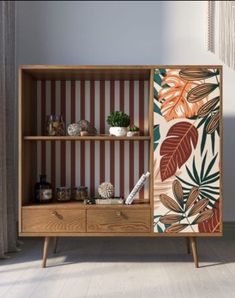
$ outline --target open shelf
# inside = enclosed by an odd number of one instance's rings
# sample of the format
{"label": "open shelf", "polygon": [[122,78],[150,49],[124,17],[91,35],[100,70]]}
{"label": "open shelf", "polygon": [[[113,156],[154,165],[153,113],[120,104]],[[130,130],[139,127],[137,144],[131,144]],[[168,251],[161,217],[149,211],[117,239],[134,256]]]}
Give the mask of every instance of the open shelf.
{"label": "open shelf", "polygon": [[99,140],[106,141],[144,141],[149,140],[152,138],[150,136],[146,136],[122,137],[118,137],[106,135],[98,135],[96,136],[26,136],[25,135],[24,140],[31,141],[60,141],[58,140],[65,141],[79,141],[94,140],[101,141]]}
{"label": "open shelf", "polygon": [[[19,179],[20,213],[20,233],[28,233],[34,229],[38,233],[44,232],[48,223],[55,223],[56,218],[50,213],[57,211],[64,216],[65,225],[69,225],[68,231],[72,232],[74,225],[70,226],[70,222],[77,222],[75,229],[77,233],[86,231],[87,219],[87,214],[94,219],[102,213],[109,223],[118,218],[117,211],[121,208],[124,215],[121,220],[128,220],[132,231],[136,233],[137,227],[136,222],[142,222],[146,228],[145,231],[150,231],[150,223],[149,219],[152,202],[152,194],[150,190],[150,179],[137,195],[132,205],[86,205],[82,202],[55,202],[48,204],[34,204],[33,200],[35,183],[39,180],[39,175],[44,173],[47,177],[47,181],[51,183],[53,196],[55,198],[56,188],[62,186],[73,188],[83,185],[88,188],[88,192],[91,197],[97,196],[97,191],[100,184],[105,181],[110,182],[114,187],[114,197],[127,197],[141,175],[147,171],[152,171],[150,164],[153,148],[152,143],[153,139],[152,118],[152,68],[148,66],[43,66],[35,65],[20,67],[19,94],[19,143],[20,175]],[[89,121],[97,130],[97,136],[45,136],[47,115],[62,115],[65,126],[83,120]],[[123,111],[130,116],[130,126],[138,125],[140,135],[131,137],[117,137],[109,135],[109,127],[106,121],[109,114],[117,110]],[[53,227],[55,233],[62,230]],[[124,231],[117,226],[116,231]],[[42,228],[35,227],[39,223]],[[81,216],[83,223],[79,222]]]}
{"label": "open shelf", "polygon": [[144,202],[140,203],[134,202],[133,204],[129,205],[124,204],[102,205],[97,204],[91,205],[87,205],[82,202],[79,202],[71,201],[69,202],[54,202],[46,204],[36,204],[32,203],[27,205],[22,206],[22,208],[26,209],[37,208],[44,208],[48,209],[53,208],[57,208],[61,209],[66,208],[64,209],[70,208],[89,209],[97,209],[95,208],[103,209],[101,208],[107,209],[105,208],[116,209],[124,208],[131,209],[144,209],[142,208],[150,209],[150,203],[148,202]]}
{"label": "open shelf", "polygon": [[151,66],[132,66],[134,65],[118,66],[107,65],[101,66],[64,66],[62,65],[58,66],[36,65],[22,65],[21,69],[24,73],[28,74],[37,80],[93,80],[149,80],[150,74]]}

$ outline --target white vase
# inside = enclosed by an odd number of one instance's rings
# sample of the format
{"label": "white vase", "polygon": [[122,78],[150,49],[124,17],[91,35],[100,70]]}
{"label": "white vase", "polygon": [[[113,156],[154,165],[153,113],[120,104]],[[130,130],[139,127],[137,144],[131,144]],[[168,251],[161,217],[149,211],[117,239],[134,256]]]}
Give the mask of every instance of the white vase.
{"label": "white vase", "polygon": [[127,132],[127,128],[125,127],[110,127],[109,131],[110,135],[117,136],[117,137],[121,137],[126,136]]}

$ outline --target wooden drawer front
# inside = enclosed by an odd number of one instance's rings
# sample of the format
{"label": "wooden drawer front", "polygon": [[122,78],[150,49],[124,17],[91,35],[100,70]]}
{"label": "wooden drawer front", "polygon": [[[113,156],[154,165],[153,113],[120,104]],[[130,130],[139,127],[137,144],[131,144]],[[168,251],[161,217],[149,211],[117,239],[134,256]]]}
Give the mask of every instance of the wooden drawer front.
{"label": "wooden drawer front", "polygon": [[45,232],[85,232],[85,210],[71,209],[66,209],[42,208],[38,209],[34,208],[22,210],[22,232],[38,232],[36,233]]}
{"label": "wooden drawer front", "polygon": [[87,210],[87,232],[132,232],[130,233],[150,232],[150,210],[126,210],[113,209],[109,210]]}

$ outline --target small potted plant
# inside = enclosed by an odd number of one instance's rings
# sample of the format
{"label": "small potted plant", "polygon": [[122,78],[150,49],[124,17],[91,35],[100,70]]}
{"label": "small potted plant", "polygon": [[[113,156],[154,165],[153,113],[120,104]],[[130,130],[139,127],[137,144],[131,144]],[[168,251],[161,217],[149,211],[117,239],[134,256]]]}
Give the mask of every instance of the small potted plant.
{"label": "small potted plant", "polygon": [[133,125],[134,126],[130,126],[128,131],[127,134],[128,137],[139,136],[139,128],[137,126]]}
{"label": "small potted plant", "polygon": [[107,124],[110,125],[110,130],[109,128],[110,135],[119,136],[117,137],[126,136],[127,132],[127,128],[130,124],[130,116],[129,116],[125,113],[121,111],[114,111],[116,112],[112,112],[107,118]]}

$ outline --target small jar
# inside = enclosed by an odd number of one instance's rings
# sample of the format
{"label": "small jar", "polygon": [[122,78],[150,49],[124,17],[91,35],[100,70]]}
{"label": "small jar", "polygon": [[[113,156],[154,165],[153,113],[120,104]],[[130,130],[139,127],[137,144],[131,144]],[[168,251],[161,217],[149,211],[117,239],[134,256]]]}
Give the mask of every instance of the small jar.
{"label": "small jar", "polygon": [[46,134],[49,136],[61,136],[65,135],[65,123],[64,123],[62,115],[49,115],[48,117],[47,115],[46,126]]}
{"label": "small jar", "polygon": [[73,199],[77,201],[83,201],[87,199],[88,197],[88,188],[84,186],[79,186],[81,187],[75,187],[73,190]]}
{"label": "small jar", "polygon": [[40,182],[37,182],[35,185],[35,202],[38,203],[48,203],[52,202],[52,188],[50,183],[46,181],[46,175],[40,175]]}
{"label": "small jar", "polygon": [[63,202],[70,201],[71,199],[71,189],[66,187],[59,187],[57,188],[56,189],[56,197],[57,201]]}

